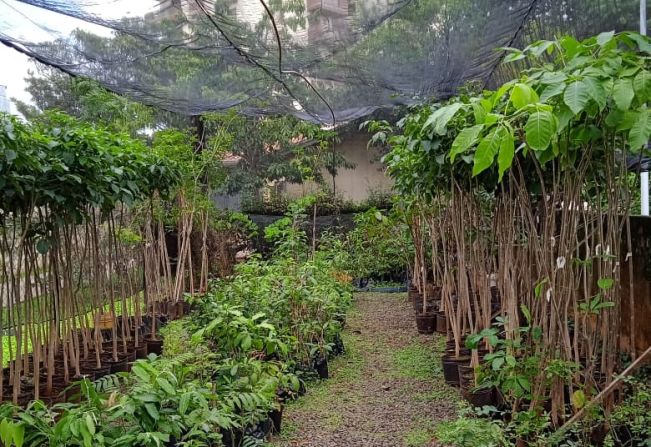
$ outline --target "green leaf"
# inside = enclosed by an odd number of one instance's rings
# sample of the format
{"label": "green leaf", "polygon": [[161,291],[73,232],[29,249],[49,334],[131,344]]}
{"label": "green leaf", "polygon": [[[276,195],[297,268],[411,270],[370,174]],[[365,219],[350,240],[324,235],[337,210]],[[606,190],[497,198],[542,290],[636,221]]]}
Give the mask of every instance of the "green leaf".
{"label": "green leaf", "polygon": [[426,121],[423,127],[424,129],[434,124],[434,132],[439,135],[445,135],[446,131],[446,127],[448,123],[454,116],[462,107],[463,105],[457,102],[443,107],[434,111]]}
{"label": "green leaf", "polygon": [[171,395],[175,395],[175,390],[173,386],[171,385],[169,381],[164,378],[158,377],[156,380],[157,384],[167,393]]}
{"label": "green leaf", "polygon": [[478,102],[473,102],[472,105],[474,117],[477,124],[481,124],[485,122],[487,111],[484,107],[483,105]]}
{"label": "green leaf", "polygon": [[491,364],[493,370],[499,370],[503,365],[505,361],[504,357],[500,356],[495,358],[494,359]]}
{"label": "green leaf", "polygon": [[565,87],[564,83],[561,82],[559,83],[549,85],[545,88],[540,96],[540,102],[546,102],[550,99],[564,92]]}
{"label": "green leaf", "polygon": [[607,102],[607,98],[606,93],[601,83],[598,79],[591,77],[585,77],[583,81],[585,85],[587,85],[590,96],[599,106],[602,111],[605,106]]}
{"label": "green leaf", "polygon": [[514,137],[511,130],[509,130],[506,136],[501,140],[500,145],[498,157],[498,167],[499,181],[501,181],[506,170],[510,168],[514,157],[515,149]]}
{"label": "green leaf", "polygon": [[160,415],[158,410],[156,406],[152,403],[147,403],[144,405],[145,409],[149,415],[154,421],[158,421],[160,419]]}
{"label": "green leaf", "polygon": [[187,411],[188,410],[191,399],[191,395],[188,393],[184,393],[181,397],[179,401],[179,414],[184,415]]}
{"label": "green leaf", "polygon": [[132,371],[136,376],[142,380],[147,382],[150,380],[150,376],[148,372],[140,365],[135,363],[132,367]]}
{"label": "green leaf", "polygon": [[566,87],[563,98],[565,103],[575,115],[580,113],[588,103],[591,97],[590,95],[589,88],[583,81],[574,81]]}
{"label": "green leaf", "polygon": [[613,39],[614,35],[614,31],[610,31],[608,32],[603,32],[598,35],[597,36],[596,40],[598,45],[602,47],[608,43]]}
{"label": "green leaf", "polygon": [[545,111],[539,111],[531,114],[525,126],[526,143],[535,151],[544,151],[549,145],[556,131],[556,121],[551,112]]}
{"label": "green leaf", "polygon": [[520,109],[530,104],[538,102],[539,98],[535,91],[528,85],[523,83],[516,83],[511,92],[510,98],[510,102],[517,108],[515,109]]}
{"label": "green leaf", "polygon": [[541,77],[540,82],[545,85],[550,85],[563,84],[567,77],[566,73],[560,72],[545,72]]}
{"label": "green leaf", "polygon": [[469,148],[476,143],[479,134],[483,128],[483,124],[479,124],[477,125],[465,128],[459,132],[452,145],[449,156],[451,161],[454,162],[456,156],[464,152]]}
{"label": "green leaf", "polygon": [[625,78],[621,79],[617,79],[614,84],[613,93],[613,98],[618,109],[623,110],[627,110],[630,108],[634,95],[633,84],[631,78]]}
{"label": "green leaf", "polygon": [[614,285],[614,279],[610,278],[601,278],[599,279],[598,280],[598,287],[603,290],[607,290],[611,289]]}
{"label": "green leaf", "polygon": [[638,104],[648,102],[651,97],[651,73],[646,70],[641,70],[635,77],[633,81],[633,85],[635,93],[638,97]]}
{"label": "green leaf", "polygon": [[572,403],[576,410],[580,409],[584,407],[587,401],[585,394],[582,390],[576,390],[572,395]]}
{"label": "green leaf", "polygon": [[651,128],[651,121],[649,117],[649,110],[643,109],[638,112],[636,120],[629,133],[629,143],[631,147],[631,151],[634,153],[638,153],[642,147],[645,147],[649,139]]}
{"label": "green leaf", "polygon": [[475,176],[481,173],[492,165],[501,145],[502,140],[507,132],[503,126],[497,126],[490,131],[480,142],[474,155],[474,162],[472,175]]}
{"label": "green leaf", "polygon": [[86,414],[85,422],[89,432],[92,435],[94,435],[96,431],[95,423],[91,415],[90,414]]}

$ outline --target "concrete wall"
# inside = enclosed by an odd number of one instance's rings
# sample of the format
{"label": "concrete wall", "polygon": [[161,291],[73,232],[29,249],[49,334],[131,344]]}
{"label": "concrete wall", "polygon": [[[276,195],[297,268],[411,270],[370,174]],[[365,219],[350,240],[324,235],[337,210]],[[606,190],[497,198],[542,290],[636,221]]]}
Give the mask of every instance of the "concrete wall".
{"label": "concrete wall", "polygon": [[[380,161],[377,149],[368,149],[367,144],[370,137],[367,133],[353,132],[343,136],[341,142],[336,146],[336,150],[355,165],[355,169],[339,169],[338,174],[335,178],[335,191],[346,200],[360,202],[368,198],[370,192],[389,192],[392,187],[392,180],[384,173],[384,167]],[[318,189],[317,185],[309,182],[304,184],[284,184],[283,192],[290,198],[296,198],[312,192]],[[323,175],[327,185],[332,189],[332,176],[326,171]]]}

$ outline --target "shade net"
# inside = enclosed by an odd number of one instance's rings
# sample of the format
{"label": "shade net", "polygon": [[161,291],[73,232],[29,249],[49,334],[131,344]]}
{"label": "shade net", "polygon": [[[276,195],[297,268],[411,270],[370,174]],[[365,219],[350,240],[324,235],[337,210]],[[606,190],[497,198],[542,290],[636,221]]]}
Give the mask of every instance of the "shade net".
{"label": "shade net", "polygon": [[0,41],[40,61],[74,75],[95,79],[108,89],[146,104],[187,115],[234,108],[251,115],[290,113],[307,120],[329,124],[359,118],[382,108],[415,103],[431,97],[445,99],[469,80],[491,87],[507,74],[499,67],[501,55],[497,48],[505,46],[522,46],[530,41],[568,34],[584,37],[603,31],[638,30],[638,0],[218,0],[64,0],[0,0]]}

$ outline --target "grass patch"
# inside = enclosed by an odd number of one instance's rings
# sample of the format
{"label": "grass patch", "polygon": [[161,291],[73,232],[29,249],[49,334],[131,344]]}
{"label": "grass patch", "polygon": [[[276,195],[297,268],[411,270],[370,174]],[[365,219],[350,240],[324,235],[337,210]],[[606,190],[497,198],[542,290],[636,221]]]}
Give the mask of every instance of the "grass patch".
{"label": "grass patch", "polygon": [[393,353],[392,363],[393,371],[398,377],[421,379],[430,379],[433,377],[440,376],[442,372],[438,355],[435,351],[433,346],[428,346],[416,343],[412,343],[406,347]]}
{"label": "grass patch", "polygon": [[430,428],[416,428],[406,433],[404,440],[404,444],[408,447],[416,447],[427,446],[434,437],[434,431]]}

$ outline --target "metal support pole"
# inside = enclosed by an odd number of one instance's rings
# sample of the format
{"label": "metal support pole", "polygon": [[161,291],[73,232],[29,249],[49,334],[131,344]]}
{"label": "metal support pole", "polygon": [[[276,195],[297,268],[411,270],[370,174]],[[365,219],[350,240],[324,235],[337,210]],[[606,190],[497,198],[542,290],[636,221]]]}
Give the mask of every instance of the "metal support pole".
{"label": "metal support pole", "polygon": [[[649,172],[641,172],[640,176],[641,188],[641,215],[649,215]],[[647,20],[647,9],[646,0],[640,0],[640,20],[639,24],[640,34],[645,35],[647,34],[647,28],[646,24]]]}

